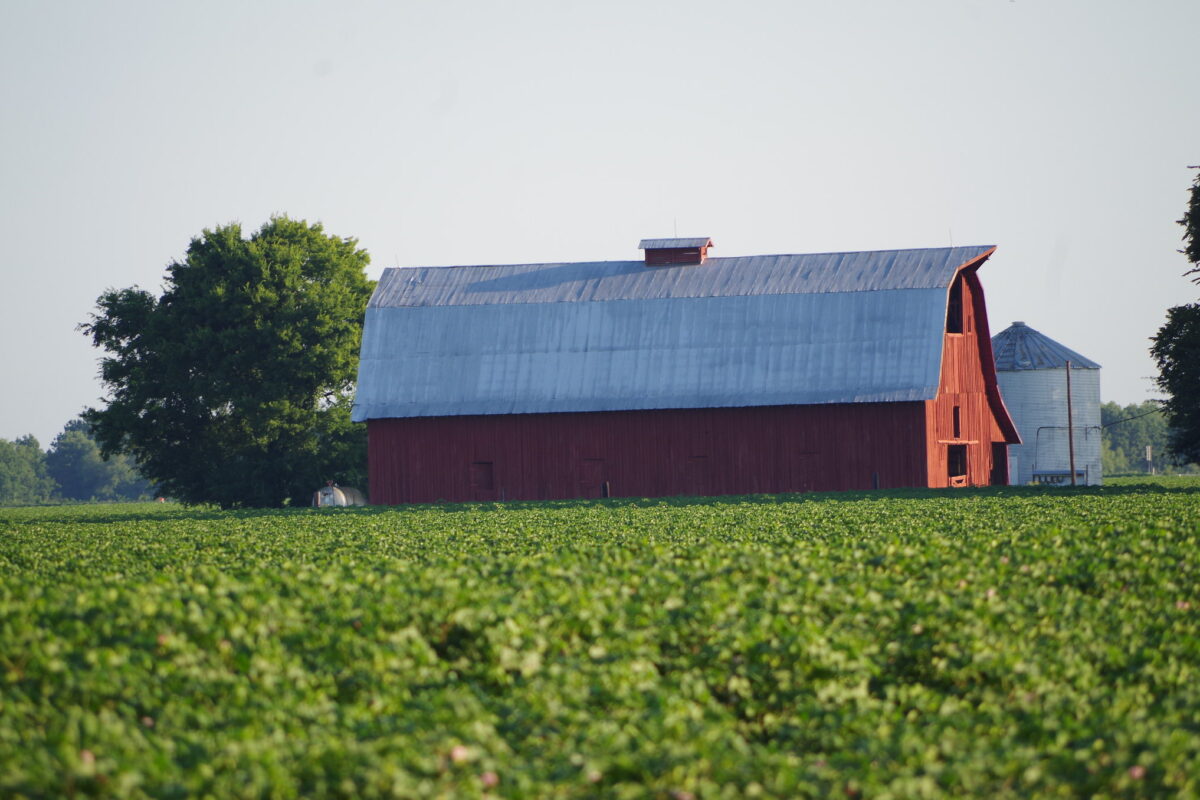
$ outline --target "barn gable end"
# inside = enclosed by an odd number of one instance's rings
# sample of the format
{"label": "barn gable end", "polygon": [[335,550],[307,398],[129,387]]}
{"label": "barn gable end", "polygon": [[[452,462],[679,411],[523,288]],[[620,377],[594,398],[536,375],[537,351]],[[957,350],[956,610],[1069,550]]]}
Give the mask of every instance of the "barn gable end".
{"label": "barn gable end", "polygon": [[932,487],[1008,484],[1007,446],[1021,441],[1005,407],[998,388],[982,286],[977,275],[978,263],[971,263],[960,270],[948,292],[947,319],[940,381],[936,397],[926,402],[926,423],[929,434],[927,457],[928,485]]}

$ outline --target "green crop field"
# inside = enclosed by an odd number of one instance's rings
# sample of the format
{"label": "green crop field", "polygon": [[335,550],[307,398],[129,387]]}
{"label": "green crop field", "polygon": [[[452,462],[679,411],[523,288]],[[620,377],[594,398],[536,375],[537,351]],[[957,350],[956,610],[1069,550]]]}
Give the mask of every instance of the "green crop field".
{"label": "green crop field", "polygon": [[747,797],[1195,797],[1200,795],[1200,480],[1164,479],[1073,490],[1007,489],[436,507],[221,512],[156,505],[0,509],[0,797],[660,797],[674,800]]}

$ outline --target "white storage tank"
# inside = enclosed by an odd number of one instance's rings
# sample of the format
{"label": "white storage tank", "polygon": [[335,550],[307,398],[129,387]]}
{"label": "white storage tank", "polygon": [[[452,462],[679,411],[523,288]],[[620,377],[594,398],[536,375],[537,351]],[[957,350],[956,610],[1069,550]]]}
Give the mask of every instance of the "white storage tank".
{"label": "white storage tank", "polygon": [[998,382],[1004,402],[1024,442],[1008,447],[1010,484],[1040,483],[1070,485],[1067,391],[1067,362],[1071,365],[1072,422],[1076,484],[1100,485],[1102,479],[1101,460],[1100,365],[1018,321],[992,338]]}

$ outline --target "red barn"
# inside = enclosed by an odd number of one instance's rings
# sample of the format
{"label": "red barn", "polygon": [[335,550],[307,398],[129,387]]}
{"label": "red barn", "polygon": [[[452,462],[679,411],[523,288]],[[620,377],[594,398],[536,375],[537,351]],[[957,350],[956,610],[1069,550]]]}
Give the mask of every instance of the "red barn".
{"label": "red barn", "polygon": [[998,392],[979,268],[995,249],[987,246],[829,254],[708,258],[709,239],[643,240],[644,261],[386,269],[367,310],[353,419],[368,423],[370,492],[375,503],[727,494],[1007,484],[1006,446],[1020,441]]}

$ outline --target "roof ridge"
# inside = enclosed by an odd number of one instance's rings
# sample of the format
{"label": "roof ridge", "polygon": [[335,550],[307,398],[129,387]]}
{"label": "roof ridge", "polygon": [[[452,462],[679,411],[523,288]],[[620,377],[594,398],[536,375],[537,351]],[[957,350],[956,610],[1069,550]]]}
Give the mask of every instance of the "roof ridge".
{"label": "roof ridge", "polygon": [[[706,263],[743,259],[820,257],[922,252],[940,252],[956,250],[971,250],[985,252],[998,246],[991,244],[920,248],[901,248],[874,250],[862,250],[785,253],[763,253],[740,255],[730,255],[708,256]],[[430,269],[451,269],[545,267],[574,265],[629,264],[644,265],[644,260],[640,259],[614,259],[569,261],[494,263],[466,264],[426,264],[384,267],[384,271],[397,270]]]}

